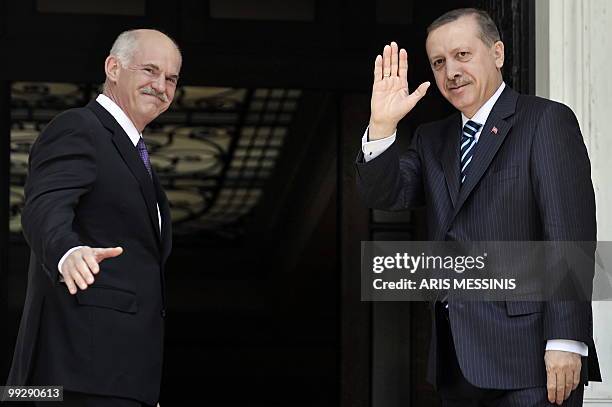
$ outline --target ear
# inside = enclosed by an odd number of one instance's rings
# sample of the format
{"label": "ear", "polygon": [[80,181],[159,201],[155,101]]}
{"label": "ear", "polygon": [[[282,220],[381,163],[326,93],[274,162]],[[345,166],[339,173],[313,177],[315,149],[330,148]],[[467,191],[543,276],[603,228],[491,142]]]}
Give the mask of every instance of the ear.
{"label": "ear", "polygon": [[494,47],[495,63],[497,68],[500,69],[503,67],[504,63],[504,43],[501,41],[496,41],[493,47]]}
{"label": "ear", "polygon": [[117,82],[118,80],[121,65],[117,57],[109,54],[105,61],[105,73],[107,78],[112,82]]}

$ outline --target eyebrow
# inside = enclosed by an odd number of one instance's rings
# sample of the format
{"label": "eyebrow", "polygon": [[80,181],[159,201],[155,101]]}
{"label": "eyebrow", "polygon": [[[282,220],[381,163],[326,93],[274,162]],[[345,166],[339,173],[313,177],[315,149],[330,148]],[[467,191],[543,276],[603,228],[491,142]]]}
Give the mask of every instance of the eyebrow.
{"label": "eyebrow", "polygon": [[[471,47],[467,45],[462,45],[464,46],[460,46],[456,47],[450,51],[451,54],[455,54],[456,53],[460,50],[464,49],[470,52],[472,48]],[[431,63],[432,62],[439,58],[444,58],[444,56],[439,54],[436,54],[430,58],[429,58]]]}
{"label": "eyebrow", "polygon": [[472,51],[471,50],[472,48],[468,45],[465,45],[456,47],[452,50],[451,49],[451,53],[455,53],[458,52],[463,49],[464,50]]}
{"label": "eyebrow", "polygon": [[[148,64],[143,64],[142,67],[149,67],[159,71],[161,70],[160,67],[155,64],[151,63],[146,63]],[[167,78],[178,80],[179,76],[178,74],[170,74],[172,75],[167,75]]]}

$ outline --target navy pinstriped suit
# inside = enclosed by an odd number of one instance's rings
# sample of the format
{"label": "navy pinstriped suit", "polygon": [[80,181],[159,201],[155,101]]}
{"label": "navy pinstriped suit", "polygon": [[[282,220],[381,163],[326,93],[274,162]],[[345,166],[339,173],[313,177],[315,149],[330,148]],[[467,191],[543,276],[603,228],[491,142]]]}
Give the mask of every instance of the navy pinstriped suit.
{"label": "navy pinstriped suit", "polygon": [[[409,151],[400,157],[396,142],[376,158],[366,163],[361,152],[356,160],[358,187],[367,206],[387,210],[402,210],[425,204],[429,239],[440,241],[537,241],[541,240],[596,241],[595,200],[590,174],[590,164],[577,121],[572,111],[564,105],[537,97],[522,95],[506,87],[490,113],[474,151],[474,157],[467,170],[465,183],[460,185],[459,147],[462,124],[459,111],[445,119],[420,126],[416,131]],[[466,302],[450,304],[449,317],[458,361],[465,378],[476,387],[496,389],[517,389],[547,385],[544,358],[546,340],[551,339],[569,339],[586,343],[589,348],[588,363],[583,363],[582,380],[601,380],[592,334],[592,313],[590,303],[508,302]],[[436,370],[438,363],[436,333],[434,328],[430,356],[429,380],[435,384],[438,377]]]}

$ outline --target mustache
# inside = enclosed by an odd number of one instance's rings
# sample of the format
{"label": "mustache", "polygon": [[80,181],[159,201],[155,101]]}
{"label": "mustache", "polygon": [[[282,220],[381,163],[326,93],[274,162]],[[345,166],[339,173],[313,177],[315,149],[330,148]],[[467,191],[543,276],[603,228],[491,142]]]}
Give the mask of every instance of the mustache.
{"label": "mustache", "polygon": [[449,89],[457,88],[464,85],[471,83],[469,80],[461,78],[458,78],[458,79],[451,81],[447,81],[446,84],[446,88]]}
{"label": "mustache", "polygon": [[140,90],[141,94],[151,95],[152,96],[156,97],[162,101],[162,102],[167,103],[168,99],[165,93],[156,91],[151,87],[145,87]]}

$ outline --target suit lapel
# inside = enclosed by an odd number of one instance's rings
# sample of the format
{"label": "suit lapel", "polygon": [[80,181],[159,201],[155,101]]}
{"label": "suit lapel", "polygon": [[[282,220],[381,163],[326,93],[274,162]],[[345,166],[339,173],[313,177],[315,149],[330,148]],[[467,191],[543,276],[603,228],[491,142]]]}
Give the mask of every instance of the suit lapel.
{"label": "suit lapel", "polygon": [[446,131],[447,136],[441,153],[441,161],[448,190],[453,206],[456,207],[460,188],[460,177],[459,173],[460,167],[459,160],[459,156],[461,120],[461,115],[457,114],[451,121],[451,123]]}
{"label": "suit lapel", "polygon": [[501,146],[512,126],[512,124],[504,119],[512,115],[515,111],[518,94],[507,86],[492,109],[480,135],[479,140],[474,148],[473,158],[467,170],[465,183],[460,188],[459,197],[455,206],[455,215],[457,214],[490,165],[497,152]]}
{"label": "suit lapel", "polygon": [[93,110],[104,126],[113,133],[112,140],[119,153],[131,172],[138,182],[146,205],[148,215],[154,229],[157,242],[161,245],[157,212],[157,201],[153,183],[136,149],[125,132],[108,111],[95,101],[91,101],[87,106]]}

